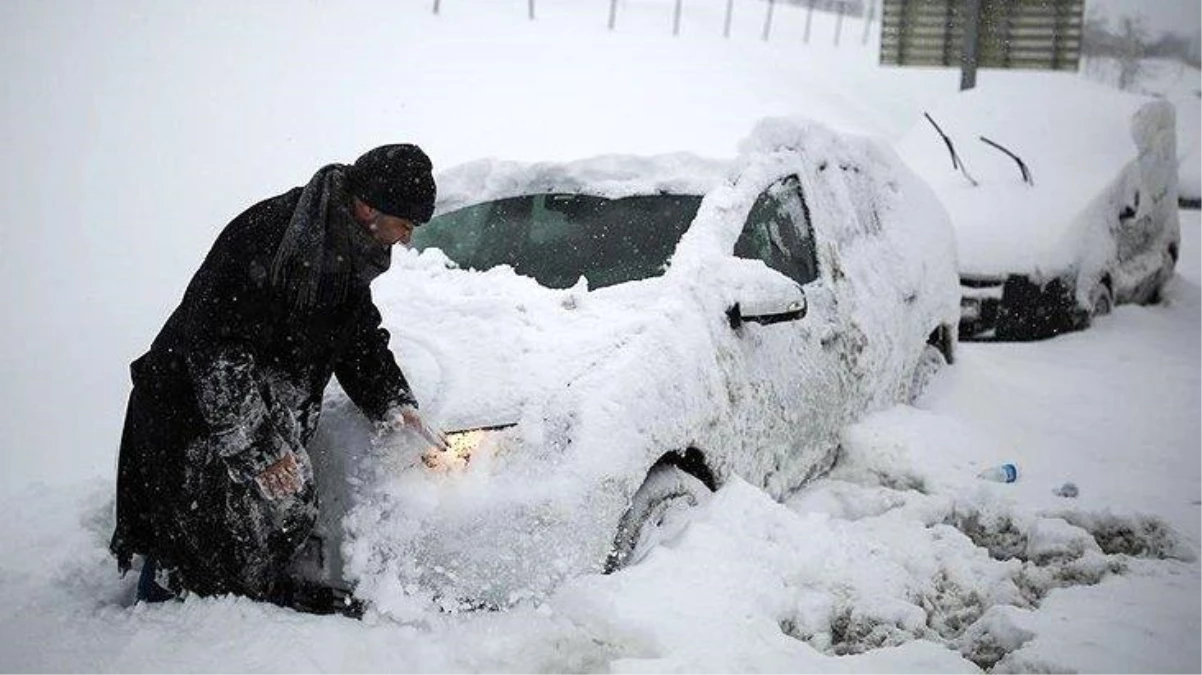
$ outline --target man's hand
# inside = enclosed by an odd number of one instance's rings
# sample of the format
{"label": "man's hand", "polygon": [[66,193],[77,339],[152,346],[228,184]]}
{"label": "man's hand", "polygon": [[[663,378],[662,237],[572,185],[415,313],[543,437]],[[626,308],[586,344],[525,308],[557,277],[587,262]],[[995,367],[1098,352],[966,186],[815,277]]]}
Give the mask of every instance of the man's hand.
{"label": "man's hand", "polygon": [[304,484],[301,470],[293,453],[288,452],[280,459],[260,473],[255,480],[264,493],[269,499],[276,500],[282,499],[300,492]]}
{"label": "man's hand", "polygon": [[422,440],[430,444],[437,450],[446,451],[449,446],[446,438],[443,433],[429,426],[423,419],[416,408],[412,406],[404,406],[399,409],[400,420],[404,427],[418,435]]}

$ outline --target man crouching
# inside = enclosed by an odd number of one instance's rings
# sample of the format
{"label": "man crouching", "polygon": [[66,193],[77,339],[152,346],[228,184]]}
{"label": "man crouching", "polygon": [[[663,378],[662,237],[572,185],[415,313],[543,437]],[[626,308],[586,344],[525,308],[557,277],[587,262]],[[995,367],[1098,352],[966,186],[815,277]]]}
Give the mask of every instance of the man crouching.
{"label": "man crouching", "polygon": [[413,393],[388,347],[389,337],[371,297],[369,282],[389,268],[391,245],[408,245],[413,229],[431,218],[436,192],[430,159],[415,145],[397,144],[372,149],[351,165],[331,164],[320,169],[307,184],[254,205],[226,226],[190,283],[181,302],[146,353],[131,365],[133,383],[121,441],[117,483],[117,522],[110,546],[123,573],[129,570],[135,553],[144,557],[137,598],[148,601],[168,600],[184,590],[201,595],[232,593],[288,605],[296,587],[287,569],[316,522],[318,502],[307,446],[316,429],[325,388],[333,375],[362,413],[375,421],[409,427],[438,444],[444,440],[421,420]]}

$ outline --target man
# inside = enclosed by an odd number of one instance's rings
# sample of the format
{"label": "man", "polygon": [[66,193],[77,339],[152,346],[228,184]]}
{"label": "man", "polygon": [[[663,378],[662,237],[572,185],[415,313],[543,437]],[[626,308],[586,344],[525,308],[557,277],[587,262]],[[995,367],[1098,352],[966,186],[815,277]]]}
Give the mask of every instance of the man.
{"label": "man", "polygon": [[148,601],[164,600],[185,590],[202,595],[234,593],[285,604],[296,586],[286,570],[314,526],[318,504],[306,445],[314,434],[326,385],[334,374],[352,401],[372,420],[417,432],[437,446],[446,441],[423,422],[412,391],[388,347],[389,336],[372,301],[368,284],[389,267],[391,245],[408,245],[413,229],[431,218],[436,192],[430,159],[414,144],[385,145],[365,153],[351,166],[334,164],[321,168],[306,185],[254,205],[227,225],[190,283],[181,302],[146,353],[131,365],[133,383],[121,442],[117,488],[117,525],[110,545],[122,572],[129,570],[135,553],[144,558],[137,596]]}

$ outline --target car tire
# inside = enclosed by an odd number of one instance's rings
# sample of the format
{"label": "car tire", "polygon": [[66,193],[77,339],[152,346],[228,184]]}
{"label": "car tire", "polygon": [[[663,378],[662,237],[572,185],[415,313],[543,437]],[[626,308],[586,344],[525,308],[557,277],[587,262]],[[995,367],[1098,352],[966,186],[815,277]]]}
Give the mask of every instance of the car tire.
{"label": "car tire", "polygon": [[1174,249],[1167,249],[1164,254],[1164,262],[1161,269],[1158,274],[1157,282],[1147,300],[1147,304],[1160,304],[1164,302],[1164,289],[1175,274],[1176,256]]}
{"label": "car tire", "polygon": [[911,375],[906,401],[911,404],[924,392],[936,374],[948,365],[947,359],[941,350],[934,345],[926,344],[923,349]]}
{"label": "car tire", "polygon": [[613,546],[605,564],[606,574],[628,567],[640,561],[655,547],[680,535],[688,524],[692,509],[708,502],[713,493],[703,482],[676,465],[667,462],[654,465],[643,484],[631,498],[631,504],[620,520]]}
{"label": "car tire", "polygon": [[1113,294],[1109,286],[1102,281],[1098,281],[1090,292],[1090,319],[1110,314],[1113,309],[1114,303]]}

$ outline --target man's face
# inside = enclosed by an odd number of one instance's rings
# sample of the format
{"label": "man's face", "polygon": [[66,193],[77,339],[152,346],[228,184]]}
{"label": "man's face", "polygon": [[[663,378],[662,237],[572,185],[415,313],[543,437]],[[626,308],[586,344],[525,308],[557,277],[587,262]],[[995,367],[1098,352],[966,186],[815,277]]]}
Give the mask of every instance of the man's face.
{"label": "man's face", "polygon": [[415,226],[413,222],[407,219],[392,216],[376,211],[374,216],[370,220],[367,225],[368,230],[376,241],[386,246],[390,246],[399,243],[403,246],[408,247]]}

